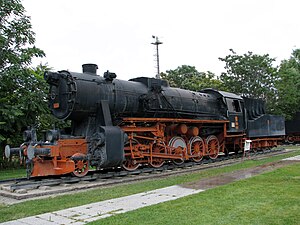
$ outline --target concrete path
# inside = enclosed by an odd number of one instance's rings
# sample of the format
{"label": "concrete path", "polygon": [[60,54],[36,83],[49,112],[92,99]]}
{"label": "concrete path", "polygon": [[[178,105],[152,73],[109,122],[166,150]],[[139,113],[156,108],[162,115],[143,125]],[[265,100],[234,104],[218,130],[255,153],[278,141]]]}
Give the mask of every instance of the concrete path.
{"label": "concrete path", "polygon": [[298,155],[296,156],[284,159],[283,160],[283,161],[287,160],[296,161],[300,161],[300,155]]}
{"label": "concrete path", "polygon": [[200,189],[197,190],[189,188],[185,188],[176,185],[168,187],[151,191],[141,193],[129,196],[99,202],[67,209],[25,218],[20,219],[13,221],[2,223],[2,225],[48,225],[65,225],[70,224],[75,225],[79,225],[111,216],[115,214],[122,213],[144,207],[172,200],[186,196],[204,191]]}
{"label": "concrete path", "polygon": [[[111,216],[115,214],[123,213],[144,207],[176,199],[201,192],[207,189],[242,179],[244,179],[252,176],[252,174],[256,175],[266,170],[265,166],[261,166],[265,169],[251,168],[247,171],[236,171],[232,173],[220,175],[222,177],[214,177],[200,180],[200,181],[188,184],[183,187],[177,185],[164,188],[123,197],[90,204],[71,208],[53,212],[24,218],[0,224],[5,225],[79,225],[83,224]],[[284,159],[285,163],[282,161],[281,166],[284,166],[289,161],[300,161],[300,155],[293,157]],[[275,169],[274,165],[270,165],[269,167]]]}

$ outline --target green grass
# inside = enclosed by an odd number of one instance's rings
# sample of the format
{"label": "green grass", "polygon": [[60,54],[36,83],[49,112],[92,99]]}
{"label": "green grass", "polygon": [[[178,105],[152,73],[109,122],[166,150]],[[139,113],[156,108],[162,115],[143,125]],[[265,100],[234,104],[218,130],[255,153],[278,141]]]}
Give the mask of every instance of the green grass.
{"label": "green grass", "polygon": [[278,224],[300,224],[300,164],[298,163],[277,170],[248,179],[236,182],[197,194],[160,204],[143,208],[123,214],[116,215],[111,217],[90,223],[91,225],[98,224],[163,224],[231,224],[270,224],[274,225]]}
{"label": "green grass", "polygon": [[13,178],[17,178],[26,177],[26,169],[22,168],[23,169],[19,168],[21,169],[6,169],[0,170],[0,180],[3,180]]}
{"label": "green grass", "polygon": [[173,176],[171,177],[138,182],[133,184],[121,185],[114,187],[101,188],[87,191],[75,194],[71,194],[43,199],[33,200],[9,206],[0,205],[0,222],[6,221],[53,211],[81,205],[105,200],[120,197],[164,187],[179,184],[195,181],[205,177],[215,176],[222,173],[256,166],[271,162],[277,161],[283,158],[294,156],[299,154],[299,151],[281,155],[260,160],[252,160],[246,161],[233,165],[222,168],[212,169],[193,173],[186,175]]}

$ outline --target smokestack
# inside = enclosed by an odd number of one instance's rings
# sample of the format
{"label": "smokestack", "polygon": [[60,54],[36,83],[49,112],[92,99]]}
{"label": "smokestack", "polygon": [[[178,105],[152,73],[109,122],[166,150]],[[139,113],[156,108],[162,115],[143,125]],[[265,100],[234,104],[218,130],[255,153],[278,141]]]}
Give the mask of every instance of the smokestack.
{"label": "smokestack", "polygon": [[98,66],[95,64],[84,64],[82,65],[83,73],[87,73],[91,74],[96,75],[97,73]]}

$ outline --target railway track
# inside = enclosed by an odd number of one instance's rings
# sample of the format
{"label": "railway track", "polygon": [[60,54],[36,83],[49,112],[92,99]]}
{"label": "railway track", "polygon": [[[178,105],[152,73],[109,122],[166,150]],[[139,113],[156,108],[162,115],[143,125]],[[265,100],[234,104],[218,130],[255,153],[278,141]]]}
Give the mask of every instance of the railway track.
{"label": "railway track", "polygon": [[32,198],[41,196],[84,190],[99,187],[110,186],[134,182],[142,180],[151,179],[187,173],[214,168],[222,167],[238,163],[242,160],[253,159],[262,159],[271,156],[283,154],[292,151],[287,151],[283,149],[278,149],[274,150],[269,150],[253,153],[249,153],[245,158],[243,154],[225,156],[221,156],[214,160],[208,159],[203,159],[200,163],[192,162],[187,162],[181,165],[167,164],[159,168],[150,168],[146,167],[133,171],[126,171],[119,169],[115,171],[91,171],[89,174],[82,178],[69,176],[65,176],[57,178],[31,179],[21,178],[4,180],[0,181],[0,196],[2,196],[19,200]]}

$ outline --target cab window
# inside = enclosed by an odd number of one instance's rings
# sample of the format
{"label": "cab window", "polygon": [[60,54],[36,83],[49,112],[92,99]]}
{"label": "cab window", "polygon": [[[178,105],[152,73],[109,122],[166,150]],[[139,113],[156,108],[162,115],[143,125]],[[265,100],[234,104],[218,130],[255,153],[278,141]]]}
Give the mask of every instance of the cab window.
{"label": "cab window", "polygon": [[230,112],[241,112],[241,109],[239,100],[235,99],[232,99],[226,98],[226,101],[229,113]]}

